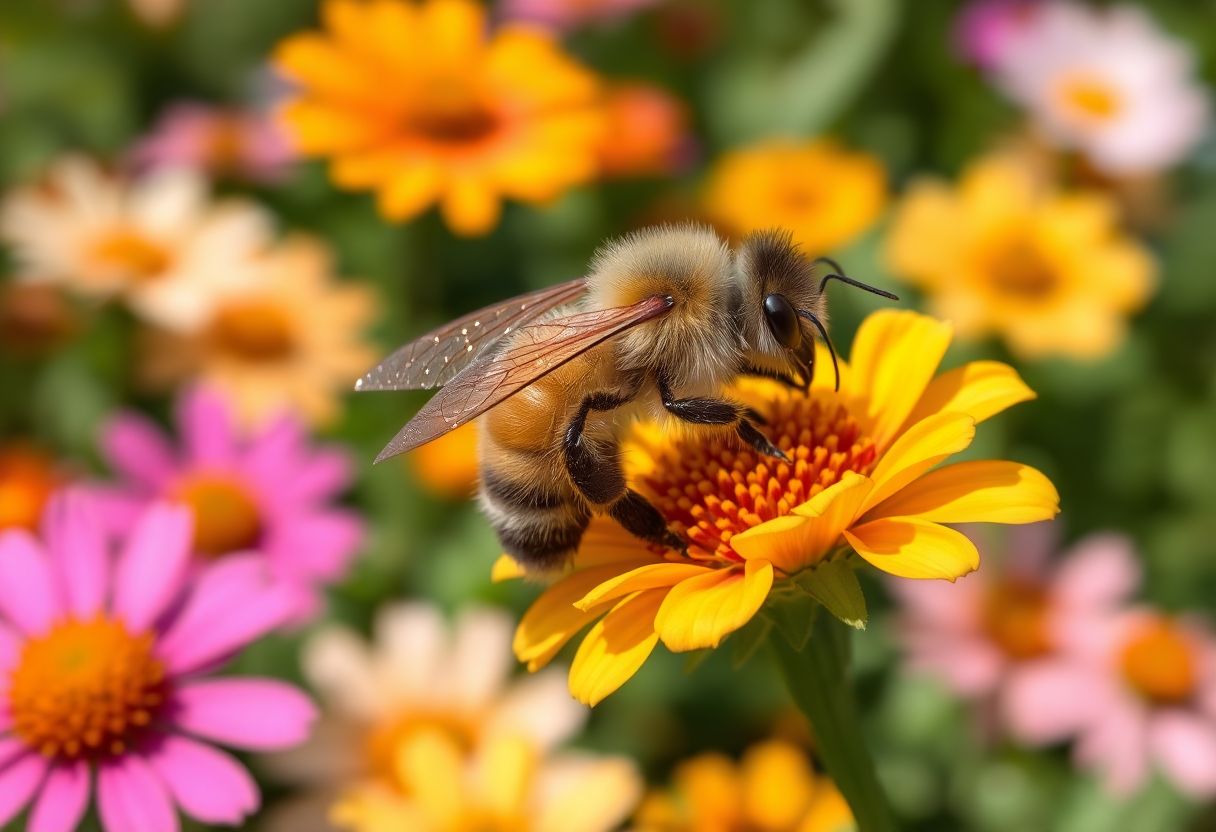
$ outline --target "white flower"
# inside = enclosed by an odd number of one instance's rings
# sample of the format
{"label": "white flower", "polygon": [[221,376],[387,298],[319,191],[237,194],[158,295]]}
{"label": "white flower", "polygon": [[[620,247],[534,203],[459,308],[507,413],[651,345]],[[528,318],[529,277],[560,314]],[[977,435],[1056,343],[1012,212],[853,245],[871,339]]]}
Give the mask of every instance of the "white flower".
{"label": "white flower", "polygon": [[183,170],[161,172],[131,181],[108,172],[93,160],[72,156],[56,162],[41,181],[13,191],[0,206],[0,239],[11,247],[25,280],[62,284],[83,295],[101,298],[121,296],[138,315],[167,329],[183,332],[195,331],[209,319],[216,283],[242,280],[271,240],[272,226],[268,214],[246,201],[210,202],[204,178]]}
{"label": "white flower", "polygon": [[1048,137],[1066,147],[1081,151],[1097,169],[1116,175],[1150,173],[1177,163],[1193,148],[1209,125],[1209,98],[1194,77],[1194,59],[1187,45],[1163,32],[1142,10],[1127,5],[1101,10],[1063,2],[1045,4],[1026,25],[1013,34],[994,68],[995,79],[1010,97],[1026,108]]}

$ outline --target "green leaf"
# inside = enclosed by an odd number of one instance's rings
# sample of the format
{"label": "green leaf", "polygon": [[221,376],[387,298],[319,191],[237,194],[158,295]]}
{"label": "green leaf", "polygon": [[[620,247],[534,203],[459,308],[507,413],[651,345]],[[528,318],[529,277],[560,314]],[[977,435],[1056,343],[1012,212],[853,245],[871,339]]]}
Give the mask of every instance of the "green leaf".
{"label": "green leaf", "polygon": [[817,601],[839,620],[856,629],[865,629],[868,617],[864,595],[857,578],[847,558],[838,557],[821,563],[812,569],[805,570],[794,577],[794,583]]}
{"label": "green leaf", "polygon": [[793,650],[800,651],[804,648],[811,635],[818,607],[812,598],[801,592],[780,592],[772,594],[770,602],[762,609],[762,615],[781,635]]}
{"label": "green leaf", "polygon": [[732,670],[738,670],[743,667],[767,640],[773,629],[773,623],[762,615],[756,617],[743,628],[732,636],[730,640],[732,647],[731,660]]}

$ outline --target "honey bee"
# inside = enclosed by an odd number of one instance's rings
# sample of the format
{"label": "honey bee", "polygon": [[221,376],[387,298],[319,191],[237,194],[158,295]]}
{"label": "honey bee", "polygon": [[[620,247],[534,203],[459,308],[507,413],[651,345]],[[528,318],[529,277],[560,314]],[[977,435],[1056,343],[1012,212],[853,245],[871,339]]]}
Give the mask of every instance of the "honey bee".
{"label": "honey bee", "polygon": [[[720,395],[723,385],[742,375],[764,376],[799,389],[809,388],[814,371],[816,334],[827,344],[840,386],[835,350],[828,335],[824,286],[834,279],[897,301],[894,295],[848,277],[834,260],[806,258],[785,232],[753,233],[733,253],[712,230],[692,225],[646,229],[604,245],[594,256],[588,276],[472,312],[401,347],[356,383],[360,391],[442,388],[378,455],[376,462],[418,447],[479,416],[481,464],[479,499],[506,552],[527,568],[545,572],[563,566],[576,550],[593,513],[607,513],[637,538],[683,550],[685,542],[669,530],[659,510],[626,483],[619,451],[626,416],[650,413],[705,430],[731,431],[759,453],[789,461],[757,426],[760,415]],[[815,271],[824,264],[832,271],[816,280]]]}

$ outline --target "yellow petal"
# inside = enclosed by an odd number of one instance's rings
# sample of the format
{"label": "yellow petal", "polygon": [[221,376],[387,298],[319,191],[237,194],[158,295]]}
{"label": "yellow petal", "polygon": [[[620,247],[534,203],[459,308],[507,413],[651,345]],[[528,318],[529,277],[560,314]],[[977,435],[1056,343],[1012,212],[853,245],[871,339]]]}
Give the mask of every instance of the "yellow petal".
{"label": "yellow petal", "polygon": [[910,483],[871,512],[874,517],[913,517],[939,523],[987,522],[1016,524],[1029,523],[1050,519],[1059,512],[1059,495],[1050,480],[1036,469],[1016,462],[987,460],[957,463],[930,472]]}
{"label": "yellow petal", "polygon": [[866,512],[951,455],[960,452],[969,446],[975,434],[975,420],[967,414],[946,412],[931,416],[913,425],[901,435],[882,457],[871,475],[874,485],[862,508],[862,512]]}
{"label": "yellow petal", "polygon": [[631,562],[637,565],[658,560],[645,543],[624,530],[617,522],[604,514],[593,517],[580,543],[575,560],[576,567],[583,568],[611,564],[620,564]]}
{"label": "yellow petal", "polygon": [[507,554],[501,554],[492,566],[491,575],[491,579],[493,583],[497,583],[525,577],[527,573],[525,569],[520,564]]}
{"label": "yellow petal", "polygon": [[479,236],[488,233],[497,223],[501,209],[501,204],[498,196],[486,183],[470,177],[461,177],[449,183],[441,205],[442,214],[447,224],[455,233],[465,236]]}
{"label": "yellow petal", "polygon": [[459,819],[465,801],[463,790],[463,755],[455,740],[437,729],[426,729],[411,736],[396,748],[395,772],[402,790],[413,795],[432,824],[444,828]]}
{"label": "yellow petal", "polygon": [[616,690],[637,672],[653,650],[659,639],[654,627],[655,617],[668,591],[664,588],[644,591],[623,600],[591,628],[579,647],[571,666],[569,680],[571,693],[578,701],[594,706]]}
{"label": "yellow petal", "polygon": [[834,783],[822,778],[817,784],[814,795],[800,826],[797,827],[797,832],[852,832],[855,828],[854,818],[848,805]]}
{"label": "yellow petal", "polygon": [[763,605],[773,583],[773,565],[766,560],[749,560],[743,568],[720,569],[681,582],[668,592],[653,625],[668,649],[679,652],[717,646],[724,637],[747,623]]}
{"label": "yellow petal", "polygon": [[740,773],[734,762],[723,754],[711,752],[699,755],[679,765],[674,778],[677,793],[686,807],[694,829],[712,828],[716,825],[730,825],[744,821],[742,814],[744,798]]}
{"label": "yellow petal", "polygon": [[858,330],[852,350],[849,393],[864,403],[865,411],[873,427],[871,434],[881,450],[888,445],[913,409],[932,378],[950,342],[952,331],[950,325],[914,312],[884,310],[868,316]]}
{"label": "yellow petal", "polygon": [[845,538],[858,554],[876,568],[900,577],[922,579],[932,578],[953,580],[975,570],[979,564],[979,554],[974,544],[960,532],[928,521],[910,518],[879,519],[844,532]]}
{"label": "yellow petal", "polygon": [[619,575],[599,585],[574,604],[577,608],[585,610],[604,602],[617,599],[641,590],[668,587],[704,572],[713,571],[708,567],[685,563],[657,563],[642,566]]}
{"label": "yellow petal", "polygon": [[601,756],[562,754],[551,760],[534,791],[541,796],[538,804],[532,807],[531,821],[526,828],[538,832],[607,832],[617,828],[637,804],[642,792],[642,780],[634,764],[628,758]]}
{"label": "yellow petal", "polygon": [[748,750],[742,762],[742,775],[744,786],[745,815],[758,829],[793,829],[804,814],[811,799],[814,786],[814,777],[805,752],[788,742],[770,741],[754,746]]}
{"label": "yellow petal", "polygon": [[546,589],[524,614],[516,631],[513,646],[516,657],[534,671],[547,664],[567,642],[603,610],[599,609],[580,610],[573,604],[601,583],[620,573],[620,568],[610,565],[580,570],[562,578]]}
{"label": "yellow petal", "polygon": [[428,54],[431,59],[454,64],[473,72],[472,62],[480,58],[486,35],[485,13],[481,4],[468,0],[430,0],[421,6],[420,15]]}
{"label": "yellow petal", "polygon": [[1001,362],[991,361],[975,361],[940,375],[931,382],[906,422],[908,426],[938,412],[949,411],[965,413],[979,423],[1015,404],[1035,398],[1035,394],[1024,382],[1013,368]]}
{"label": "yellow petal", "polygon": [[[431,161],[419,162],[403,164],[386,179],[378,194],[378,207],[382,216],[391,221],[407,221],[428,208],[438,197],[442,184],[442,179],[438,166]],[[335,165],[335,179],[338,172]]]}
{"label": "yellow petal", "polygon": [[537,767],[538,752],[534,744],[521,736],[514,735],[497,737],[489,741],[483,752],[479,774],[481,787],[479,791],[486,807],[497,817],[516,817],[526,806]]}

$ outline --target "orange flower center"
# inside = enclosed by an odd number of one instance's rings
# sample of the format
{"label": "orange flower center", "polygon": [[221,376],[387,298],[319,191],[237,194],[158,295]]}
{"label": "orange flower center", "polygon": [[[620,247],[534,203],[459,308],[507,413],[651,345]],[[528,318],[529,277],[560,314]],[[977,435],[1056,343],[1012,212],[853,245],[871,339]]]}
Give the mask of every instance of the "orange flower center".
{"label": "orange flower center", "polygon": [[121,272],[132,280],[139,281],[151,280],[164,273],[169,267],[172,261],[170,253],[165,247],[134,230],[120,227],[112,230],[101,236],[93,245],[92,256],[104,265]]}
{"label": "orange flower center", "polygon": [[498,116],[484,104],[463,79],[439,79],[426,85],[425,90],[407,116],[406,129],[432,142],[443,145],[476,143],[487,138],[497,130],[500,122]]}
{"label": "orange flower center", "polygon": [[22,447],[0,448],[0,531],[11,528],[36,529],[44,508],[52,493],[59,484],[51,459],[43,454]]}
{"label": "orange flower center", "polygon": [[229,171],[238,168],[245,154],[245,131],[241,120],[234,116],[221,116],[216,119],[206,137],[206,157],[214,167],[220,170]]}
{"label": "orange flower center", "polygon": [[1009,299],[1027,302],[1041,302],[1053,294],[1060,282],[1059,272],[1034,241],[1018,235],[995,247],[985,269],[992,287],[1000,294]]}
{"label": "orange flower center", "polygon": [[270,362],[284,359],[291,355],[296,345],[296,335],[290,318],[279,305],[267,300],[245,300],[228,304],[217,312],[210,329],[210,340],[217,350],[243,361],[254,362]]}
{"label": "orange flower center", "polygon": [[70,619],[56,625],[48,634],[27,641],[10,679],[8,698],[14,733],[26,744],[48,757],[69,758],[120,755],[134,744],[153,719],[166,698],[167,684],[163,665],[153,654],[153,636],[149,633],[131,635],[120,622],[98,617],[88,621]]}
{"label": "orange flower center", "polygon": [[1066,111],[1083,121],[1090,122],[1107,122],[1120,114],[1123,104],[1119,92],[1103,79],[1084,75],[1079,75],[1065,79],[1059,86],[1059,99]]}
{"label": "orange flower center", "polygon": [[195,521],[195,549],[206,556],[215,557],[231,552],[249,549],[258,543],[262,530],[261,510],[246,488],[229,478],[223,476],[201,475],[187,480],[178,487],[175,498],[192,508]]}
{"label": "orange flower center", "polygon": [[1120,664],[1123,675],[1132,688],[1150,701],[1166,704],[1182,702],[1190,698],[1197,687],[1198,663],[1193,646],[1179,629],[1168,620],[1158,618],[1146,623],[1135,631],[1121,649]]}
{"label": "orange flower center", "polygon": [[793,465],[764,457],[731,436],[715,435],[707,438],[690,435],[676,439],[657,459],[653,471],[637,483],[676,531],[712,556],[738,563],[741,559],[730,546],[731,536],[786,513],[837,482],[846,470],[866,475],[873,469],[877,454],[873,440],[863,434],[856,421],[842,405],[797,395],[773,405],[763,432],[793,460]]}
{"label": "orange flower center", "polygon": [[1047,628],[1048,597],[1044,589],[1040,584],[1011,578],[992,586],[985,597],[981,615],[983,628],[990,638],[1011,658],[1022,660],[1038,657],[1050,652],[1052,645]]}
{"label": "orange flower center", "polygon": [[400,748],[417,735],[427,731],[441,731],[462,750],[470,752],[476,747],[478,736],[477,723],[472,719],[454,712],[432,711],[411,711],[373,728],[367,737],[365,751],[369,770],[383,782],[400,784],[400,779],[397,775],[397,756]]}

